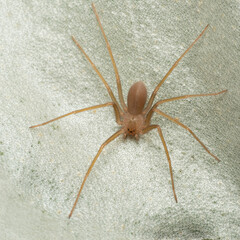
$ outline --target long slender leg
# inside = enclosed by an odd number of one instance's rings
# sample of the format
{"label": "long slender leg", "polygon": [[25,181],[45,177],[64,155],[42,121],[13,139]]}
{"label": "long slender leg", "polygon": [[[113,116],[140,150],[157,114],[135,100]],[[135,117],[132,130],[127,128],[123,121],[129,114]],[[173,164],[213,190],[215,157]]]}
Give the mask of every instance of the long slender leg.
{"label": "long slender leg", "polygon": [[190,98],[205,96],[213,96],[221,94],[227,92],[227,90],[225,90],[215,93],[202,94],[186,95],[175,97],[171,98],[158,101],[153,107],[155,107],[159,106],[159,105],[164,103],[167,102],[179,100]]}
{"label": "long slender leg", "polygon": [[104,84],[112,100],[116,105],[120,113],[122,113],[122,111],[112,91],[110,87],[97,68],[95,64],[94,64],[86,53],[74,37],[72,35],[72,39],[77,46],[84,55],[88,61],[91,65],[94,70],[98,75]]}
{"label": "long slender leg", "polygon": [[86,111],[95,109],[109,106],[114,106],[115,113],[116,117],[116,121],[119,123],[121,122],[120,119],[119,113],[117,108],[116,107],[115,103],[111,102],[109,102],[107,103],[98,105],[82,109],[73,111],[69,113],[62,115],[56,118],[50,120],[46,122],[36,125],[31,126],[30,128],[33,128],[45,125],[52,122],[68,116],[74,114],[75,114]]}
{"label": "long slender leg", "polygon": [[123,128],[121,129],[115,133],[102,144],[93,160],[88,170],[85,175],[84,179],[82,183],[79,191],[73,206],[71,211],[69,215],[69,217],[70,219],[72,215],[78,201],[82,190],[87,179],[94,165],[100,154],[105,146],[115,139],[124,132],[124,130]]}
{"label": "long slender leg", "polygon": [[112,62],[115,74],[118,89],[118,93],[121,105],[126,112],[127,109],[126,104],[125,104],[122,92],[122,88],[118,71],[115,60],[114,59],[111,48],[105,33],[103,28],[98,14],[94,4],[92,2],[92,7],[98,22],[100,28],[103,35],[104,39],[106,43],[107,48]]}
{"label": "long slender leg", "polygon": [[178,64],[180,61],[185,55],[194,45],[204,33],[208,27],[209,26],[208,24],[200,34],[188,48],[179,58],[170,69],[160,82],[156,87],[153,92],[147,105],[146,110],[145,108],[144,113],[147,113],[150,109],[154,100],[155,97],[159,89],[164,82],[174,69]]}
{"label": "long slender leg", "polygon": [[220,161],[216,156],[209,151],[209,150],[200,140],[193,132],[192,130],[185,125],[180,122],[179,121],[164,113],[158,109],[156,109],[153,111],[159,114],[173,122],[177,124],[185,129],[189,132],[190,132],[193,137],[197,140],[208,153],[218,161]]}
{"label": "long slender leg", "polygon": [[123,124],[121,120],[120,113],[118,109],[116,104],[114,103],[113,102],[113,106],[115,113],[116,122],[120,125],[122,125]]}
{"label": "long slender leg", "polygon": [[207,96],[212,96],[221,94],[227,92],[227,90],[223,90],[223,91],[216,93],[201,94],[187,95],[180,96],[167,99],[161,100],[157,102],[156,102],[147,115],[146,120],[146,124],[149,125],[150,121],[151,118],[154,111],[154,109],[156,109],[159,105],[164,103],[167,102],[178,100],[190,98],[196,97]]}
{"label": "long slender leg", "polygon": [[163,144],[164,148],[167,158],[169,165],[170,174],[171,178],[172,187],[173,193],[176,203],[178,202],[177,199],[176,193],[175,191],[173,175],[171,161],[169,153],[167,147],[165,140],[163,136],[162,131],[159,125],[151,125],[149,126],[143,130],[143,134],[152,130],[153,129],[157,128],[159,135]]}

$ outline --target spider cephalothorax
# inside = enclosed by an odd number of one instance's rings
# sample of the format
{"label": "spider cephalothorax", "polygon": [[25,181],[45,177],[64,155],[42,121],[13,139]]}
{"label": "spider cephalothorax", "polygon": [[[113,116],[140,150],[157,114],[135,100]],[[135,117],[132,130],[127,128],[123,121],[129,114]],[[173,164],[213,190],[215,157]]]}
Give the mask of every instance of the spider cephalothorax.
{"label": "spider cephalothorax", "polygon": [[146,128],[145,115],[144,113],[143,115],[143,109],[145,105],[147,98],[147,90],[144,83],[140,81],[132,85],[130,89],[129,89],[127,101],[127,111],[122,114],[122,119],[124,130],[124,136],[130,135],[136,137],[134,138],[139,139],[139,135],[141,135],[144,128]]}
{"label": "spider cephalothorax", "polygon": [[144,134],[154,129],[157,129],[165,150],[169,166],[172,188],[175,200],[177,203],[177,197],[175,191],[172,169],[171,162],[166,143],[163,136],[162,131],[159,125],[151,125],[150,123],[153,113],[157,113],[187,130],[202,146],[212,157],[219,161],[217,157],[208,150],[208,149],[192,131],[185,125],[180,122],[176,119],[157,109],[160,104],[167,102],[189,98],[204,96],[211,96],[220,94],[226,92],[226,90],[216,93],[186,95],[158,101],[153,105],[154,99],[160,87],[187,52],[188,52],[199,39],[207,29],[208,24],[201,33],[183,54],[179,58],[170,69],[154,90],[145,108],[144,108],[147,98],[147,91],[143,82],[138,82],[132,85],[129,91],[126,105],[123,97],[121,83],[115,61],[109,44],[105,34],[96,10],[94,4],[92,4],[93,10],[95,14],[106,43],[109,54],[113,65],[116,78],[120,105],[117,101],[111,89],[95,65],[88,56],[73,36],[72,39],[90,63],[92,67],[104,84],[111,98],[111,102],[90,107],[84,109],[76,110],[38,125],[31,126],[30,128],[34,128],[40,126],[42,126],[67,116],[85,111],[109,106],[113,106],[115,112],[116,122],[122,127],[103,143],[98,151],[91,164],[84,178],[69,216],[69,218],[71,217],[79,198],[84,185],[97,159],[105,146],[122,134],[125,136],[132,136],[138,139],[140,135]]}

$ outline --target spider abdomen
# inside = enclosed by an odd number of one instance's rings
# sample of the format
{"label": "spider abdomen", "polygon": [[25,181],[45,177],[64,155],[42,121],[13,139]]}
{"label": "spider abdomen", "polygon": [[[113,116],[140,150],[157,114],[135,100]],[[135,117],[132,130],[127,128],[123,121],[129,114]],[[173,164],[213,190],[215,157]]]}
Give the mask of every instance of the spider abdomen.
{"label": "spider abdomen", "polygon": [[128,112],[134,115],[137,115],[142,113],[143,109],[147,99],[147,90],[145,84],[141,81],[134,83],[129,90],[128,95],[127,102],[128,108]]}

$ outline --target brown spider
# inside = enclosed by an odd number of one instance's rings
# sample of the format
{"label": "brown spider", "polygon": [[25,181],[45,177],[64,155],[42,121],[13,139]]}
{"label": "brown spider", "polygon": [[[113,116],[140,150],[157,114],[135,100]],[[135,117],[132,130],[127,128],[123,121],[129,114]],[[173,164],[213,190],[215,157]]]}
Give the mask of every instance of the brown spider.
{"label": "brown spider", "polygon": [[103,149],[106,145],[115,139],[120,135],[123,134],[125,138],[130,135],[135,137],[138,141],[140,135],[142,135],[154,129],[157,129],[165,150],[169,166],[172,186],[173,193],[176,203],[177,201],[177,197],[175,191],[172,169],[171,162],[166,143],[164,139],[162,131],[159,125],[150,125],[151,118],[154,112],[157,113],[187,130],[202,146],[208,153],[218,161],[220,161],[216,156],[209,151],[209,150],[191,130],[185,125],[180,122],[176,119],[164,113],[156,108],[161,104],[167,102],[189,98],[204,96],[210,96],[222,94],[228,90],[226,90],[216,93],[185,95],[162,100],[158,101],[152,106],[155,97],[158,91],[161,86],[183,57],[188,52],[204,33],[208,27],[208,24],[201,33],[173,65],[154,90],[145,108],[144,108],[147,98],[147,91],[143,82],[139,81],[132,85],[128,93],[127,106],[125,103],[123,97],[121,84],[119,75],[113,55],[108,41],[104,31],[94,4],[91,4],[104,38],[113,66],[115,74],[120,104],[117,101],[111,89],[95,65],[88,56],[80,45],[72,35],[72,39],[91,65],[104,84],[111,98],[112,102],[111,102],[73,111],[38,125],[31,126],[30,128],[33,128],[45,125],[49,123],[73,114],[76,114],[81,112],[95,109],[109,106],[113,106],[115,112],[116,122],[122,127],[102,144],[85,175],[85,176],[69,216],[69,218],[71,217],[79,198],[84,185],[95,163]]}

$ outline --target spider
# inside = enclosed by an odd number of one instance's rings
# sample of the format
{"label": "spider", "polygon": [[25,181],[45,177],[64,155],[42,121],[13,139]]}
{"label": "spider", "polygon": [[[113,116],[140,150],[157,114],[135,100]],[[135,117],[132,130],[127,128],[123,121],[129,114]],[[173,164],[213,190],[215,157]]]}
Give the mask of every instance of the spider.
{"label": "spider", "polygon": [[122,127],[104,142],[100,147],[96,155],[90,165],[85,175],[70,213],[68,217],[71,217],[76,206],[85,183],[95,163],[105,146],[122,134],[123,134],[125,139],[128,136],[133,136],[138,140],[140,136],[154,129],[157,129],[165,151],[169,166],[172,189],[175,201],[178,202],[176,193],[175,191],[173,175],[170,156],[168,150],[160,125],[151,124],[151,120],[153,113],[156,113],[184,128],[197,140],[206,151],[209,154],[218,161],[220,161],[203,143],[193,132],[192,130],[175,118],[174,118],[159,110],[157,107],[162,104],[168,102],[184,99],[205,96],[212,96],[222,94],[228,90],[224,90],[216,93],[185,95],[157,101],[153,106],[154,99],[159,89],[180,61],[185,55],[194,45],[197,42],[207,29],[209,25],[207,25],[197,38],[193,42],[178,59],[155,88],[147,104],[146,105],[147,95],[147,89],[142,81],[137,82],[132,85],[128,93],[127,101],[127,105],[126,105],[123,97],[120,79],[117,67],[107,38],[104,31],[98,14],[94,4],[92,4],[93,11],[95,15],[106,44],[111,60],[114,69],[120,103],[116,99],[111,89],[96,66],[89,57],[74,37],[72,35],[72,39],[91,65],[93,69],[101,79],[106,88],[111,99],[111,101],[103,104],[97,105],[82,109],[73,111],[43,123],[29,127],[34,128],[45,125],[52,122],[70,115],[90,110],[111,106],[113,107],[115,114],[116,122]]}

